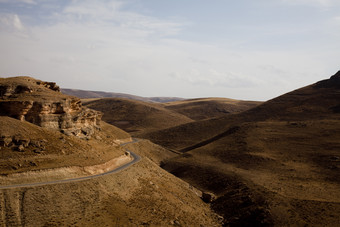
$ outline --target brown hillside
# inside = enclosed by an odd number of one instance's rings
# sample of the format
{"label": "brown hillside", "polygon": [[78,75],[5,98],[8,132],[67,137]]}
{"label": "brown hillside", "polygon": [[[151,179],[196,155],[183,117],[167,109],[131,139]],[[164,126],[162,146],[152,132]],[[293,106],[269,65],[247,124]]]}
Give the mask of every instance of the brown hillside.
{"label": "brown hillside", "polygon": [[125,153],[119,146],[120,141],[128,140],[130,137],[127,133],[115,127],[104,122],[101,123],[102,130],[97,132],[91,140],[82,140],[72,136],[67,136],[59,132],[48,130],[27,122],[23,122],[9,117],[0,116],[0,170],[1,174],[8,174],[29,171],[74,166],[88,166],[103,163]]}
{"label": "brown hillside", "polygon": [[194,99],[165,103],[165,108],[175,111],[188,117],[194,120],[202,120],[206,119],[226,116],[226,114],[237,113],[247,110],[261,104],[261,102],[236,100],[224,98],[203,98],[201,99]]}
{"label": "brown hillside", "polygon": [[[196,226],[203,223],[208,226],[218,226],[218,221],[215,215],[196,193],[191,186],[163,170],[157,164],[176,155],[162,148],[147,141],[141,141],[140,143],[130,144],[127,148],[142,156],[142,161],[118,173],[84,181],[41,186],[9,189],[0,189],[0,225],[9,226],[20,226],[24,225],[33,226],[65,226],[72,225],[89,226],[98,225],[102,226],[151,225],[165,226],[177,223],[183,225]],[[9,117],[0,117],[0,125],[1,133],[7,132],[0,138],[13,138],[13,145],[0,148],[0,176],[8,178],[14,173],[24,174],[28,171],[37,171],[43,176],[37,180],[48,180],[43,171],[49,169],[72,166],[80,167],[102,163],[123,154],[126,150],[118,146],[117,139],[126,139],[127,134],[111,125],[102,122],[102,130],[96,135],[96,139],[82,140],[76,137],[63,135],[62,133],[42,128],[27,122],[23,122]],[[16,141],[29,142],[23,151],[16,151]],[[18,179],[18,184],[23,179]]]}
{"label": "brown hillside", "polygon": [[68,89],[62,88],[61,90],[64,94],[78,97],[82,99],[103,98],[123,98],[128,99],[137,100],[145,102],[149,102],[154,103],[154,102],[159,103],[169,102],[183,100],[183,98],[173,97],[144,97],[133,95],[122,93],[107,92],[97,91],[93,91],[74,89]]}
{"label": "brown hillside", "polygon": [[186,123],[193,121],[190,118],[173,111],[164,108],[161,104],[149,103],[134,100],[113,98],[108,98],[106,99],[101,99],[87,102],[85,105],[90,108],[100,111],[104,113],[103,120],[124,130],[131,133],[133,135],[137,135],[143,132],[143,133],[157,130],[167,128]]}
{"label": "brown hillside", "polygon": [[[172,137],[174,143],[179,145],[187,153],[164,162],[164,168],[177,176],[202,189],[213,193],[218,197],[212,204],[213,208],[225,217],[228,225],[249,226],[250,224],[258,226],[269,225],[303,225],[336,226],[340,225],[340,219],[337,215],[340,211],[340,177],[339,173],[340,165],[340,115],[338,108],[340,101],[340,73],[331,78],[281,96],[240,114],[212,121],[209,128],[209,120],[185,125],[185,129],[177,126],[179,137],[183,138],[190,137],[192,133],[196,141],[192,140],[185,143]],[[198,133],[199,127],[195,127],[191,133],[188,129],[193,125],[203,126],[201,130],[207,139],[199,140]],[[215,125],[224,125],[216,130]]]}
{"label": "brown hillside", "polygon": [[12,173],[72,166],[84,166],[100,164],[124,154],[124,151],[119,146],[120,141],[130,140],[130,135],[123,131],[115,127],[100,121],[101,114],[99,112],[82,107],[80,100],[78,98],[65,95],[59,92],[59,88],[55,83],[42,81],[29,77],[14,77],[12,78],[0,78],[0,149],[1,159],[0,170],[2,174],[8,174]]}
{"label": "brown hillside", "polygon": [[340,94],[339,89],[339,72],[330,79],[322,81],[288,93],[268,101],[251,109],[235,115],[230,115],[223,117],[198,121],[193,122],[149,133],[143,134],[143,138],[149,139],[156,143],[175,150],[181,150],[224,133],[229,130],[230,127],[238,125],[241,122],[250,122],[270,120],[275,120],[294,121],[311,119],[312,120],[330,118],[339,119]]}
{"label": "brown hillside", "polygon": [[0,225],[9,226],[181,226],[221,226],[218,222],[216,215],[212,213],[208,205],[204,203],[188,184],[170,174],[148,159],[144,157],[140,162],[116,174],[105,176],[91,180],[26,188],[0,190]]}
{"label": "brown hillside", "polygon": [[[111,168],[112,161],[127,157],[126,148],[142,157],[140,161],[116,173],[89,179],[35,186],[15,186],[14,188],[0,189],[0,226],[129,226],[140,226],[144,225],[159,226],[175,225],[196,226],[202,224],[208,226],[218,226],[219,222],[216,216],[200,198],[200,192],[188,184],[161,169],[159,164],[170,158],[174,158],[176,154],[145,140],[130,144],[125,147],[120,146],[121,143],[131,141],[130,134],[100,120],[101,114],[97,111],[84,108],[78,98],[67,96],[60,93],[58,88],[54,83],[44,82],[27,77],[0,79],[0,89],[1,93],[0,102],[1,107],[0,126],[0,187],[35,182],[45,183],[57,180],[63,180],[90,174],[95,167],[99,173],[106,172],[106,167]],[[72,129],[72,133],[67,133],[67,129]]]}

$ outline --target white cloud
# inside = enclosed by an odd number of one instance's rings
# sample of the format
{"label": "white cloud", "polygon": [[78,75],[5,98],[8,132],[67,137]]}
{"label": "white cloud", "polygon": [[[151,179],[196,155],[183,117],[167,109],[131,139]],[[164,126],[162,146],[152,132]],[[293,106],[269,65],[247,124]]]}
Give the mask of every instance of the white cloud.
{"label": "white cloud", "polygon": [[[217,96],[247,99],[259,99],[264,100],[318,80],[318,76],[328,76],[321,73],[328,70],[323,62],[327,59],[327,63],[335,65],[338,58],[337,54],[310,50],[299,51],[283,47],[275,51],[269,49],[253,51],[248,49],[236,48],[234,44],[228,46],[228,42],[238,42],[239,40],[225,40],[226,46],[219,44],[207,44],[202,42],[186,41],[180,37],[182,31],[188,23],[184,21],[175,21],[149,16],[130,10],[126,10],[126,1],[70,1],[68,5],[45,19],[46,23],[30,25],[30,20],[24,20],[24,26],[21,18],[27,19],[30,15],[23,16],[17,13],[0,15],[0,76],[29,75],[45,80],[54,81],[64,87],[122,92],[146,96],[181,96],[186,97]],[[11,29],[15,31],[21,35],[13,35]],[[334,63],[330,63],[329,56],[332,56]]]}
{"label": "white cloud", "polygon": [[16,14],[0,14],[0,25],[2,29],[17,30],[23,30],[24,27],[18,15]]}
{"label": "white cloud", "polygon": [[183,24],[171,21],[161,20],[153,17],[147,16],[129,11],[125,11],[121,9],[127,2],[113,0],[107,1],[90,1],[74,1],[63,10],[63,15],[69,16],[72,18],[67,18],[67,20],[77,20],[83,23],[97,23],[112,26],[112,30],[115,26],[124,29],[128,29],[139,30],[139,34],[165,36],[177,34],[182,28]]}

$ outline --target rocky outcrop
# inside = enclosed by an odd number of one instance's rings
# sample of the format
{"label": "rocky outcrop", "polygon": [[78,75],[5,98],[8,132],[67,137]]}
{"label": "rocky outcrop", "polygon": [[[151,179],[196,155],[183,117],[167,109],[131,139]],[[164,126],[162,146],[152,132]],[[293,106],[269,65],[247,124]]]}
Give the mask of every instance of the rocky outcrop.
{"label": "rocky outcrop", "polygon": [[100,130],[100,121],[103,113],[82,106],[80,99],[75,97],[64,95],[60,92],[59,86],[52,82],[47,82],[39,81],[29,77],[16,77],[12,78],[0,79],[0,115],[13,117],[23,121],[27,121],[42,127],[55,130],[58,130],[68,135],[73,135],[82,138],[90,138],[96,129]]}

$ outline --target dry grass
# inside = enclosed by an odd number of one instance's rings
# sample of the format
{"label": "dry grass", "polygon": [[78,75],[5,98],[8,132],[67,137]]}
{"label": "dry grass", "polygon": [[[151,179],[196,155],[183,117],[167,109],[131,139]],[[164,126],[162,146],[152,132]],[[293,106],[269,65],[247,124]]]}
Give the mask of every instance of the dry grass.
{"label": "dry grass", "polygon": [[[168,173],[144,156],[140,162],[118,173],[91,180],[81,182],[42,186],[30,188],[6,190],[0,191],[0,224],[9,225],[40,226],[140,226],[144,225],[157,226],[169,226],[179,224],[183,226],[219,226],[216,215],[210,210],[209,206],[202,201],[188,184]],[[134,147],[130,144],[130,149],[139,154],[152,151],[152,146],[145,145]]]}
{"label": "dry grass", "polygon": [[176,112],[165,109],[161,104],[149,103],[134,100],[113,98],[108,98],[106,99],[101,99],[93,101],[87,102],[86,106],[93,109],[98,110],[104,113],[103,120],[124,130],[131,133],[133,135],[137,135],[143,132],[148,132],[171,127],[193,121],[189,118]]}
{"label": "dry grass", "polygon": [[194,99],[172,102],[165,104],[165,108],[175,111],[188,117],[196,121],[201,120],[219,117],[223,117],[228,114],[235,113],[239,113],[254,107],[262,103],[261,102],[249,101],[245,101],[223,98],[203,98],[199,99]]}
{"label": "dry grass", "polygon": [[[125,151],[118,146],[119,141],[130,139],[130,135],[111,125],[102,122],[102,131],[97,131],[95,135],[88,141],[82,140],[72,136],[67,136],[56,131],[51,131],[32,124],[27,122],[23,122],[9,117],[0,117],[0,127],[1,129],[0,136],[9,136],[13,138],[25,139],[29,139],[30,143],[23,151],[17,151],[15,143],[10,147],[1,147],[0,154],[0,168],[1,174],[8,174],[36,170],[73,166],[88,166],[103,163],[123,154]],[[41,146],[34,146],[30,142],[38,142]]]}
{"label": "dry grass", "polygon": [[[340,165],[340,115],[337,109],[340,98],[340,86],[320,87],[319,83],[292,92],[272,100],[250,110],[230,117],[192,123],[165,130],[149,135],[155,141],[161,141],[163,145],[171,144],[171,148],[193,148],[189,152],[167,161],[163,167],[177,176],[202,189],[211,191],[220,197],[213,203],[213,208],[225,217],[231,225],[247,225],[251,223],[255,225],[312,225],[335,226],[340,225],[340,219],[337,215],[340,211],[340,177],[339,173]],[[179,138],[189,138],[185,142]],[[169,138],[168,134],[176,136]]]}

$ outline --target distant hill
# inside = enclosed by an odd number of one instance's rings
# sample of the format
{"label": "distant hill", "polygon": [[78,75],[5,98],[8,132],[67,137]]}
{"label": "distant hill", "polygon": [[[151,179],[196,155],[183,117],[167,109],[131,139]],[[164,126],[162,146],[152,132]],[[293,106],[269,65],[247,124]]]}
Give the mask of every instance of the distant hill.
{"label": "distant hill", "polygon": [[261,102],[242,101],[222,98],[211,98],[186,100],[164,103],[153,103],[137,100],[118,98],[104,98],[100,99],[91,99],[83,100],[85,105],[90,108],[103,112],[103,120],[130,133],[134,136],[139,136],[146,133],[163,129],[170,128],[203,119],[207,119],[219,117],[241,112],[249,109],[260,104]]}
{"label": "distant hill", "polygon": [[85,103],[86,106],[92,109],[100,111],[104,113],[103,120],[130,133],[134,135],[138,134],[142,132],[144,133],[176,126],[182,124],[194,121],[186,116],[171,110],[164,108],[162,104],[158,103],[153,103],[136,100],[121,98],[104,98],[102,99],[96,99]]}
{"label": "distant hill", "polygon": [[[232,125],[236,125],[242,122],[253,122],[270,120],[291,121],[317,120],[338,117],[337,113],[340,113],[340,84],[339,80],[340,74],[339,72],[330,79],[324,80],[316,83],[293,91],[275,98],[255,107],[238,114],[228,115],[212,119],[205,119],[178,126],[157,131],[143,136],[152,140],[156,143],[174,149],[182,149],[210,138],[227,130]],[[187,138],[185,141],[181,138]]]}
{"label": "distant hill", "polygon": [[199,188],[212,192],[218,198],[211,203],[213,209],[229,221],[227,226],[248,226],[249,222],[254,226],[289,226],[293,225],[330,226],[339,226],[340,196],[340,71],[330,78],[285,94],[244,112],[217,118],[197,121],[150,133],[143,136],[166,147],[183,152],[183,155],[168,160],[163,163],[162,167],[182,179]]}
{"label": "distant hill", "polygon": [[228,114],[232,114],[239,113],[257,106],[263,102],[251,101],[247,101],[239,100],[224,98],[199,98],[197,99],[192,99],[170,102],[164,104],[166,109],[172,110],[184,115],[194,120],[202,120],[206,119],[226,116]]}
{"label": "distant hill", "polygon": [[74,96],[78,97],[82,99],[101,98],[125,98],[129,99],[142,101],[147,102],[155,102],[162,103],[175,101],[184,100],[183,98],[173,97],[144,97],[127,94],[121,93],[108,92],[96,91],[92,91],[73,89],[69,89],[63,88],[62,87],[61,92],[65,94]]}

